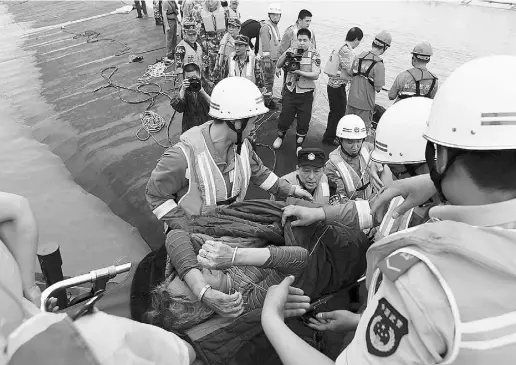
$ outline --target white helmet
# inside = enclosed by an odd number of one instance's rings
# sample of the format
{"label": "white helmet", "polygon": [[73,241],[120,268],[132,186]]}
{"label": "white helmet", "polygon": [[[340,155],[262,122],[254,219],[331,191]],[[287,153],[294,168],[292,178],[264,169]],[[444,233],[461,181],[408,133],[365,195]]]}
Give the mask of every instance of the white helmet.
{"label": "white helmet", "polygon": [[269,6],[268,13],[271,14],[280,14],[281,16],[282,12],[281,5],[277,3],[271,3]]}
{"label": "white helmet", "polygon": [[435,144],[468,150],[501,150],[516,149],[516,89],[512,83],[516,78],[516,56],[498,55],[475,59],[464,64],[452,73],[437,93],[431,111],[427,128],[424,137]]}
{"label": "white helmet", "polygon": [[263,96],[258,88],[253,82],[246,78],[242,77],[229,77],[220,81],[214,88],[211,97],[209,115],[220,120],[235,120],[253,117],[266,113],[270,110],[265,107]]}
{"label": "white helmet", "polygon": [[386,110],[379,122],[376,132],[375,148],[370,156],[372,160],[379,163],[394,164],[406,164],[423,163],[427,160],[425,158],[426,141],[423,136],[427,123],[433,101],[425,97],[413,97],[399,101]]}
{"label": "white helmet", "polygon": [[336,136],[340,138],[351,139],[353,140],[364,139],[367,137],[367,133],[365,124],[362,119],[358,116],[353,114],[349,114],[341,118],[337,126]]}

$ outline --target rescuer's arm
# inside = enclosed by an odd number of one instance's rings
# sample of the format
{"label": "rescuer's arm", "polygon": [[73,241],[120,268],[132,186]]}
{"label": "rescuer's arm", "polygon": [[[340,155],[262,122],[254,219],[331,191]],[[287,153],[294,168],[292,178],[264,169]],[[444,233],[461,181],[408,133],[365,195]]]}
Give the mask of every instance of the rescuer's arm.
{"label": "rescuer's arm", "polygon": [[161,220],[166,220],[173,217],[173,210],[177,207],[176,196],[177,192],[183,188],[188,186],[189,182],[185,175],[188,167],[187,161],[182,151],[179,147],[174,146],[166,150],[158,162],[156,167],[152,172],[146,187],[146,199],[154,215]]}

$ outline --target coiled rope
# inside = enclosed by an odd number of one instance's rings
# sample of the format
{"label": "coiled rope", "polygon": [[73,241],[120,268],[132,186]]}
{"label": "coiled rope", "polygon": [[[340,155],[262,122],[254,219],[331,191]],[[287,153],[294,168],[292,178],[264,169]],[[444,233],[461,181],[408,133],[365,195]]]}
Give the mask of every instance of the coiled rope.
{"label": "coiled rope", "polygon": [[[161,62],[149,66],[143,77],[139,79],[139,84],[134,88],[120,85],[111,79],[118,70],[118,66],[113,66],[106,68],[101,71],[101,76],[108,84],[95,89],[93,92],[112,87],[116,89],[118,93],[118,97],[123,101],[129,104],[137,104],[150,102],[145,111],[140,114],[141,126],[136,133],[137,140],[145,141],[151,138],[160,146],[164,148],[168,148],[172,146],[169,133],[171,124],[175,115],[175,111],[169,121],[167,132],[167,138],[170,145],[164,145],[155,138],[154,134],[159,133],[167,124],[163,117],[156,113],[150,110],[154,105],[157,98],[161,95],[166,96],[170,101],[173,99],[168,92],[163,91],[160,84],[149,81],[153,78],[164,77],[171,79],[174,83],[172,89],[168,90],[177,91],[176,82],[176,77],[173,73],[168,74],[163,71],[168,67]],[[127,100],[121,95],[121,90],[125,90],[134,93],[145,95],[145,98],[137,100]],[[153,87],[158,90],[144,90],[145,87]],[[146,131],[147,135],[142,135],[142,131]]]}

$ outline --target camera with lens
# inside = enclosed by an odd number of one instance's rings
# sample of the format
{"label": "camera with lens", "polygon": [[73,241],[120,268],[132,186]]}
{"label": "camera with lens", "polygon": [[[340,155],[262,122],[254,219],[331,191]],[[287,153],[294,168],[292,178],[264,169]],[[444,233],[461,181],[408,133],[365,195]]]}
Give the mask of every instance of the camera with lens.
{"label": "camera with lens", "polygon": [[296,49],[295,52],[287,52],[286,55],[285,61],[285,65],[284,67],[286,71],[290,72],[298,70],[300,70],[300,65],[302,57],[303,57],[304,51],[303,49]]}
{"label": "camera with lens", "polygon": [[196,92],[200,91],[201,87],[201,82],[199,79],[195,78],[189,78],[188,81],[190,82],[190,86],[187,88],[190,90]]}

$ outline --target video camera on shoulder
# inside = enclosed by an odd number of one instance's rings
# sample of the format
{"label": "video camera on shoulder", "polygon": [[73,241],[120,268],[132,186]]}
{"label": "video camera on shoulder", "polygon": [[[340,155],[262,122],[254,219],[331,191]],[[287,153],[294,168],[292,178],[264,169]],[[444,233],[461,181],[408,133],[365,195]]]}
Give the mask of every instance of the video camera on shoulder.
{"label": "video camera on shoulder", "polygon": [[189,85],[188,90],[195,92],[196,92],[200,91],[201,87],[201,81],[197,78],[192,78],[194,77],[188,79],[188,80],[190,83],[190,87]]}
{"label": "video camera on shoulder", "polygon": [[299,48],[292,52],[287,52],[286,55],[285,63],[284,67],[286,71],[290,72],[298,70],[300,70],[300,64],[304,53],[304,49]]}

